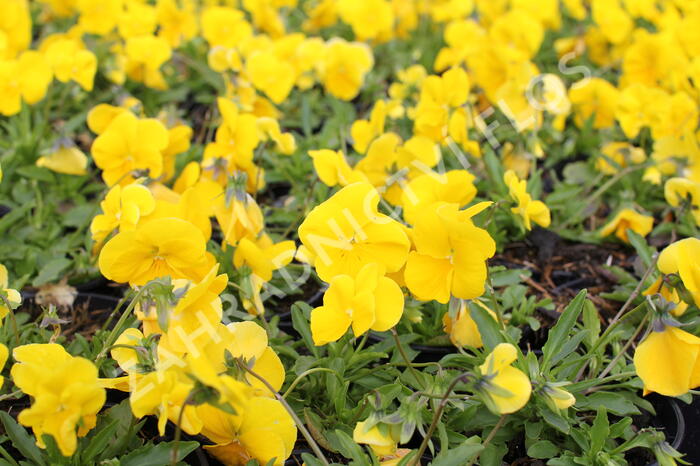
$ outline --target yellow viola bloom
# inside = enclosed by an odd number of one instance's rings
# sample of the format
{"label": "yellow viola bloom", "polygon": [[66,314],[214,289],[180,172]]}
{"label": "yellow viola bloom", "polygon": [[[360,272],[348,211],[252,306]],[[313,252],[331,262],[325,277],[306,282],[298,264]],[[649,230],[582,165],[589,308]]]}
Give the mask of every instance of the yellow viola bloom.
{"label": "yellow viola bloom", "polygon": [[560,387],[560,386],[549,383],[545,383],[542,388],[542,393],[546,398],[547,403],[558,410],[565,410],[574,405],[577,399],[568,391]]}
{"label": "yellow viola bloom", "polygon": [[239,193],[233,195],[228,205],[223,195],[219,197],[214,213],[221,229],[224,240],[232,246],[236,246],[241,239],[248,236],[256,237],[262,230],[264,226],[264,221],[262,212],[253,197],[246,193],[244,194]]}
{"label": "yellow viola bloom", "polygon": [[[599,157],[596,161],[596,169],[607,175],[615,175],[619,170],[632,164],[638,164],[643,163],[646,159],[646,155],[643,149],[632,145],[626,142],[612,142],[604,145],[601,150],[603,157]],[[612,161],[615,165],[611,164]]]}
{"label": "yellow viola bloom", "polygon": [[499,414],[509,414],[517,411],[526,405],[529,400],[532,389],[531,383],[526,374],[511,365],[517,358],[517,350],[513,345],[506,343],[501,343],[493,349],[479,369],[484,379],[482,383],[482,394],[489,399],[488,405]]}
{"label": "yellow viola bloom", "polygon": [[130,37],[126,42],[125,51],[126,60],[125,71],[129,78],[157,90],[166,90],[168,86],[160,69],[163,64],[169,60],[172,54],[172,50],[166,40],[161,37],[149,35]]}
{"label": "yellow viola bloom", "polygon": [[344,275],[337,275],[332,278],[323,298],[323,305],[312,310],[311,315],[311,330],[314,343],[318,346],[339,340],[351,326],[354,334],[357,338],[371,329],[377,331],[386,331],[398,323],[403,311],[404,299],[402,291],[394,281],[386,277],[383,265],[371,262],[360,269],[356,276]]}
{"label": "yellow viola bloom", "polygon": [[[483,347],[482,339],[476,322],[472,319],[469,308],[466,301],[460,300],[459,308],[455,317],[453,319],[448,312],[443,317],[443,329],[448,335],[452,344],[458,347],[463,347],[467,346],[477,349]],[[472,302],[483,308],[495,319],[497,319],[496,314],[477,299]]]}
{"label": "yellow viola bloom", "polygon": [[5,59],[12,59],[29,47],[32,39],[32,22],[29,2],[26,0],[9,0],[3,3],[3,14],[0,20],[0,37],[2,37],[0,45],[0,60]]}
{"label": "yellow viola bloom", "polygon": [[695,181],[688,178],[676,177],[667,180],[664,186],[664,193],[666,201],[673,207],[678,207],[684,199],[690,202],[690,211],[694,218],[697,225],[700,225],[700,182]]}
{"label": "yellow viola bloom", "polygon": [[389,274],[401,269],[407,258],[409,247],[408,237],[399,223],[378,211],[379,195],[374,187],[368,183],[360,182],[346,186],[310,212],[298,230],[300,240],[315,257],[314,264],[319,277],[328,283],[335,275],[346,275],[355,276],[366,263],[380,262]]}
{"label": "yellow viola bloom", "polygon": [[86,155],[77,147],[72,145],[72,143],[65,145],[61,142],[59,142],[58,148],[45,156],[39,157],[36,162],[37,166],[47,168],[58,173],[73,175],[83,175],[87,174],[87,169],[88,160]]}
{"label": "yellow viola bloom", "polygon": [[276,119],[269,117],[260,117],[257,121],[258,128],[262,134],[261,140],[269,139],[275,142],[278,151],[284,155],[290,155],[294,153],[296,149],[296,143],[293,134],[289,132],[283,133],[280,128],[279,123]]}
{"label": "yellow viola bloom", "polygon": [[371,69],[374,63],[374,59],[371,50],[366,44],[357,42],[348,42],[339,38],[333,38],[327,43],[323,59],[317,66],[322,83],[328,93],[342,100],[351,101],[358,93],[364,81],[364,77]]}
{"label": "yellow viola bloom", "polygon": [[369,145],[373,140],[384,132],[384,127],[387,113],[386,104],[383,100],[378,100],[372,109],[369,120],[356,120],[351,127],[350,132],[353,142],[353,146],[358,153],[363,154],[366,152]]}
{"label": "yellow viola bloom", "polygon": [[77,0],[77,8],[79,15],[79,19],[78,26],[87,33],[95,34],[103,36],[107,35],[115,28],[123,10],[125,0],[107,0],[96,2],[92,0]]}
{"label": "yellow viola bloom", "polygon": [[367,426],[367,421],[359,421],[356,425],[353,431],[353,439],[356,443],[361,444],[369,445],[376,456],[381,457],[393,455],[397,452],[398,436],[392,426],[385,424],[376,424],[368,429]]}
{"label": "yellow viola bloom", "polygon": [[137,226],[133,231],[122,231],[107,242],[100,253],[98,262],[100,270],[105,277],[121,283],[127,282],[135,286],[143,285],[153,279],[169,275],[174,278],[190,278],[193,274],[193,268],[202,265],[206,260],[205,252],[206,248],[205,239],[200,230],[189,222],[176,218],[163,218],[153,220]]}
{"label": "yellow viola bloom", "polygon": [[284,241],[274,244],[268,235],[264,234],[259,239],[255,240],[247,238],[242,238],[239,242],[233,257],[233,263],[236,268],[240,268],[245,265],[250,267],[253,274],[265,281],[271,281],[273,272],[289,264],[294,257],[296,247],[293,241]]}
{"label": "yellow viola bloom", "polygon": [[673,316],[680,316],[688,309],[688,304],[682,300],[677,290],[672,287],[666,282],[662,276],[661,276],[641,294],[645,296],[651,296],[655,294],[660,294],[668,303],[672,303],[674,306],[670,311]]}
{"label": "yellow viola bloom", "polygon": [[32,405],[19,413],[18,422],[33,429],[38,447],[46,448],[41,435],[48,434],[54,438],[63,456],[71,456],[77,448],[77,437],[86,435],[96,424],[97,414],[105,402],[106,396],[105,390],[99,384],[97,367],[89,360],[69,355],[62,346],[57,344],[31,344],[17,347],[13,350],[13,357],[17,362],[12,366],[11,373],[14,384],[26,394],[32,397]]}
{"label": "yellow viola bloom", "polygon": [[495,254],[495,243],[486,230],[476,227],[470,218],[491,204],[484,202],[463,211],[458,210],[458,204],[442,203],[435,203],[424,208],[417,218],[413,232],[413,240],[416,250],[410,252],[404,273],[404,278],[407,286],[413,295],[420,300],[436,300],[442,303],[447,303],[451,296],[462,299],[473,299],[483,294],[487,273],[486,260]]}
{"label": "yellow viola bloom", "polygon": [[154,119],[140,119],[130,112],[126,111],[118,114],[95,140],[92,146],[91,152],[96,165],[103,170],[102,176],[108,186],[118,183],[124,185],[133,181],[133,172],[140,170],[148,170],[150,178],[156,178],[161,175],[163,168],[163,151],[168,147],[169,139],[168,131],[162,123]]}
{"label": "yellow viola bloom", "polygon": [[198,406],[199,415],[205,421],[201,433],[215,442],[213,446],[205,446],[206,450],[226,466],[236,466],[247,463],[250,459],[256,459],[261,464],[266,464],[275,457],[273,465],[281,466],[291,454],[297,437],[297,429],[291,417],[279,401],[264,397],[254,397],[247,403],[241,416],[233,416],[209,405]]}
{"label": "yellow viola bloom", "polygon": [[473,183],[475,177],[466,170],[452,170],[442,174],[428,172],[417,176],[404,187],[401,202],[404,212],[403,216],[405,221],[410,224],[415,224],[418,216],[432,205],[441,202],[454,203],[461,207],[467,204],[476,196],[477,190]]}
{"label": "yellow viola bloom", "polygon": [[80,85],[85,91],[89,92],[93,89],[94,77],[97,70],[97,58],[92,52],[84,48],[83,44],[76,40],[66,39],[53,42],[47,49],[45,53],[48,60],[52,67],[56,79],[62,82],[74,81]]}
{"label": "yellow viola bloom", "polygon": [[367,182],[368,180],[365,174],[358,170],[353,169],[348,163],[342,151],[334,151],[327,149],[309,151],[309,154],[312,159],[315,170],[320,180],[329,187],[333,187],[337,185],[343,187],[356,182]]}
{"label": "yellow viola bloom", "polygon": [[285,101],[293,88],[296,80],[296,74],[294,68],[291,63],[281,58],[271,51],[258,51],[249,56],[245,64],[245,71],[251,82],[256,88],[267,95],[274,103],[279,104]]}
{"label": "yellow viola bloom", "polygon": [[157,15],[155,7],[147,3],[131,1],[126,0],[124,7],[118,21],[118,31],[120,36],[124,39],[141,36],[147,36],[153,34],[157,25]]}
{"label": "yellow viola bloom", "polygon": [[654,392],[667,396],[679,396],[684,394],[700,385],[700,338],[676,327],[660,324],[660,331],[656,326],[652,326],[652,330],[646,338],[637,346],[634,356],[634,363],[637,374],[643,380],[645,393]]}
{"label": "yellow viola bloom", "polygon": [[253,32],[251,25],[246,21],[243,12],[234,8],[215,6],[206,8],[202,13],[201,20],[202,36],[205,38],[211,47],[220,46],[227,48],[232,48],[237,46],[252,36]]}
{"label": "yellow viola bloom", "polygon": [[658,259],[658,267],[661,272],[665,274],[678,274],[687,290],[691,293],[696,304],[700,303],[700,239],[694,238],[687,238],[671,244],[662,251]]}
{"label": "yellow viola bloom", "polygon": [[[385,41],[391,38],[394,21],[394,14],[390,2],[383,0],[362,0],[358,1],[350,0],[339,0],[337,6],[339,15],[342,20],[351,25],[356,39],[359,41],[373,40],[378,42]],[[371,17],[371,21],[366,20]]]}
{"label": "yellow viola bloom", "polygon": [[21,294],[17,290],[9,288],[9,280],[7,268],[4,265],[0,264],[0,291],[7,300],[0,300],[0,326],[1,326],[5,316],[7,316],[12,310],[20,305],[22,301]]}
{"label": "yellow viola bloom", "polygon": [[629,243],[627,230],[630,229],[643,237],[650,233],[653,227],[654,219],[653,217],[641,214],[632,209],[626,208],[616,214],[600,231],[600,235],[603,237],[613,234],[622,241]]}
{"label": "yellow viola bloom", "polygon": [[572,105],[574,116],[574,120],[577,126],[582,127],[589,118],[593,116],[593,127],[597,129],[611,127],[614,123],[615,112],[619,96],[619,91],[611,84],[607,81],[601,78],[587,78],[583,80],[573,84],[569,91],[569,99]]}
{"label": "yellow viola bloom", "polygon": [[35,104],[43,99],[53,78],[51,68],[41,53],[30,50],[22,53],[17,59],[7,60],[0,60],[0,115],[11,116],[20,112],[23,101],[30,105]]}
{"label": "yellow viola bloom", "polygon": [[504,181],[508,188],[511,196],[519,205],[511,209],[512,212],[519,215],[523,220],[526,230],[532,230],[531,221],[545,228],[550,225],[551,219],[549,208],[541,201],[537,200],[533,200],[527,190],[527,181],[518,179],[514,171],[508,170],[504,175]]}
{"label": "yellow viola bloom", "polygon": [[175,48],[184,42],[194,38],[198,31],[199,27],[195,10],[196,4],[193,0],[187,0],[179,2],[175,0],[157,0],[156,7],[157,20],[159,25],[158,35],[166,40],[171,47]]}
{"label": "yellow viola bloom", "polygon": [[[1,371],[4,367],[6,363],[9,356],[9,350],[6,345],[0,343],[0,369]],[[1,389],[4,384],[4,378],[0,377],[0,387]]]}

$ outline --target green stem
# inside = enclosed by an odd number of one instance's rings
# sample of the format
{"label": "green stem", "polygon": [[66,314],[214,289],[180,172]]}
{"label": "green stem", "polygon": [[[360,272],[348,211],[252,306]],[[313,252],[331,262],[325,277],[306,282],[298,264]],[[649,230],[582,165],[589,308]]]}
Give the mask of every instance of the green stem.
{"label": "green stem", "polygon": [[341,383],[345,380],[335,371],[331,369],[327,368],[319,368],[310,369],[297,376],[290,386],[287,389],[282,396],[285,400],[287,397],[300,382],[307,376],[314,373],[321,372],[326,372],[333,373],[338,378]]}
{"label": "green stem", "polygon": [[[497,423],[490,432],[485,440],[482,445],[485,449],[488,446],[495,436],[496,434],[504,424],[508,414],[503,414],[499,419]],[[478,460],[480,453],[478,453],[468,464],[468,466],[472,466],[474,462]]]}
{"label": "green stem", "polygon": [[634,341],[645,327],[649,317],[647,313],[637,327],[634,333],[628,340],[623,347],[615,356],[600,374],[598,378],[603,378],[608,375],[617,362],[625,355],[627,351]]}
{"label": "green stem", "polygon": [[296,413],[286,401],[284,397],[277,392],[268,381],[248,367],[246,364],[239,360],[237,360],[239,367],[257,379],[266,386],[266,387],[288,412],[294,421],[316,456],[325,466],[329,466],[328,462],[318,445]]}
{"label": "green stem", "polygon": [[176,466],[178,462],[178,456],[179,446],[181,438],[182,428],[182,419],[186,408],[191,401],[196,390],[189,391],[189,393],[183,403],[178,416],[175,433],[174,440],[173,448],[171,452],[171,466]]}
{"label": "green stem", "polygon": [[451,394],[455,387],[460,381],[463,381],[471,375],[467,372],[461,374],[452,380],[445,393],[442,397],[434,414],[430,425],[422,441],[418,451],[412,462],[412,466],[420,466],[420,461],[422,456],[427,448],[429,442],[435,430],[443,412],[447,404]]}
{"label": "green stem", "polygon": [[396,344],[398,350],[401,356],[404,360],[417,384],[424,391],[426,387],[423,386],[422,380],[419,376],[417,371],[412,362],[408,357],[402,345],[398,334],[394,328],[392,328],[391,332]]}
{"label": "green stem", "polygon": [[501,308],[497,298],[495,288],[494,288],[490,271],[487,272],[487,278],[491,294],[493,306],[497,317],[498,322],[502,330],[505,330],[506,328]]}

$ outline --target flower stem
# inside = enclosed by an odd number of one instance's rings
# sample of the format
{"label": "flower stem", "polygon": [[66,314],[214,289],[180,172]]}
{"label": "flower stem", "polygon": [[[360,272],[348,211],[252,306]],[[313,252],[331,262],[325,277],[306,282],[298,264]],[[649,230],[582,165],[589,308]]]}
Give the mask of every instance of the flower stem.
{"label": "flower stem", "polygon": [[284,393],[282,396],[285,400],[302,379],[311,374],[319,372],[326,372],[333,373],[338,378],[341,383],[345,380],[335,371],[329,368],[317,367],[308,370],[297,376],[296,378]]}
{"label": "flower stem", "polygon": [[97,356],[94,363],[96,363],[105,357],[108,350],[114,343],[116,341],[118,334],[136,305],[145,293],[145,292],[149,287],[150,283],[146,283],[138,292],[122,314],[112,330],[111,331],[104,343],[103,348]]}
{"label": "flower stem", "polygon": [[404,361],[409,368],[413,377],[422,390],[425,390],[426,387],[423,386],[422,380],[419,376],[417,371],[410,359],[408,357],[403,347],[397,332],[396,332],[395,328],[391,328],[391,332],[396,344],[398,350],[404,360]]}
{"label": "flower stem", "polygon": [[646,314],[638,326],[634,333],[628,340],[623,347],[610,362],[601,373],[598,377],[602,379],[609,374],[612,369],[615,365],[625,354],[634,341],[644,328],[650,315]]}
{"label": "flower stem", "polygon": [[316,456],[325,466],[329,466],[329,464],[318,445],[296,413],[286,401],[284,397],[272,387],[272,385],[261,376],[248,367],[246,364],[239,360],[238,361],[238,366],[263,383],[266,387],[273,395],[284,407],[290,415],[313,451]]}
{"label": "flower stem", "polygon": [[[484,448],[489,445],[491,441],[492,441],[496,434],[504,424],[508,414],[503,414],[499,419],[497,423],[490,432],[487,437],[484,441],[482,445]],[[472,466],[474,462],[478,460],[480,453],[478,453],[468,464],[467,466]]]}
{"label": "flower stem", "polygon": [[412,466],[420,466],[420,461],[437,426],[445,407],[447,404],[451,394],[457,384],[469,377],[469,373],[467,372],[461,374],[452,381],[448,387],[445,393],[442,397],[434,414],[430,425],[416,455],[413,460]]}

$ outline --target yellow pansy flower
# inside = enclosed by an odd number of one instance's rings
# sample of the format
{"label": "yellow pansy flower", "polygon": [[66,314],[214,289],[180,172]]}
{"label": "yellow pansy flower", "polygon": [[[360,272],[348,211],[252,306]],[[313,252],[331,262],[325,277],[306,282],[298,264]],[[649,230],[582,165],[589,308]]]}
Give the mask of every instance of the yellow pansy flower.
{"label": "yellow pansy flower", "polygon": [[[0,300],[0,327],[5,316],[7,316],[12,310],[20,305],[22,301],[21,295],[17,290],[9,288],[9,280],[7,268],[4,265],[0,264],[0,291],[7,300]],[[9,307],[7,306],[9,301]]]}
{"label": "yellow pansy flower", "polygon": [[243,12],[234,8],[219,6],[207,7],[202,13],[201,20],[202,36],[205,38],[211,47],[218,46],[229,48],[235,47],[253,35],[253,31],[251,26],[245,19]]}
{"label": "yellow pansy flower", "polygon": [[77,147],[73,145],[71,141],[58,141],[58,147],[46,155],[38,158],[36,162],[37,166],[47,168],[58,173],[73,175],[83,175],[87,174],[87,169],[88,160],[86,155]]}
{"label": "yellow pansy flower", "polygon": [[517,358],[517,350],[513,345],[506,343],[501,343],[494,348],[485,361],[479,368],[484,379],[481,392],[483,396],[488,397],[490,408],[495,410],[498,414],[509,414],[517,411],[526,405],[529,400],[532,389],[531,382],[525,373],[511,365]]}
{"label": "yellow pansy flower", "polygon": [[376,456],[381,457],[393,455],[397,452],[398,435],[395,435],[395,430],[390,425],[384,424],[376,424],[368,429],[367,426],[367,421],[359,421],[356,425],[353,431],[353,439],[356,443],[361,444],[369,445]]}
{"label": "yellow pansy flower", "polygon": [[386,117],[386,103],[382,100],[378,100],[372,109],[369,120],[356,120],[351,127],[350,132],[353,142],[353,146],[358,153],[364,154],[366,151],[371,141],[383,133]]}
{"label": "yellow pansy flower", "polygon": [[371,262],[378,262],[385,266],[388,273],[397,272],[404,264],[408,255],[409,241],[401,225],[389,217],[378,212],[379,195],[372,185],[362,182],[358,182],[345,187],[310,212],[298,230],[300,240],[315,257],[314,261],[317,273],[322,280],[329,282],[335,276],[340,274],[355,276],[364,265]]}
{"label": "yellow pansy flower", "polygon": [[3,14],[0,20],[0,59],[12,59],[29,47],[32,37],[32,22],[29,2],[26,0],[7,0],[3,5]]}
{"label": "yellow pansy flower", "polygon": [[626,208],[618,212],[600,231],[600,235],[604,237],[613,234],[622,241],[629,243],[627,232],[630,229],[643,237],[650,233],[653,227],[654,219],[653,217],[641,214],[632,209]]}
{"label": "yellow pansy flower", "polygon": [[[632,164],[637,164],[642,163],[646,160],[646,155],[643,149],[632,145],[626,142],[611,142],[604,145],[601,150],[603,157],[599,157],[596,161],[596,168],[603,173],[610,175],[616,174],[620,169]],[[611,165],[611,160],[617,166]]]}
{"label": "yellow pansy flower", "polygon": [[195,9],[196,3],[192,0],[186,0],[178,2],[175,0],[157,0],[156,7],[157,20],[159,25],[158,35],[166,40],[172,48],[177,47],[183,42],[191,39],[195,37],[198,31],[198,24]]}
{"label": "yellow pansy flower", "polygon": [[237,193],[227,202],[223,195],[218,198],[217,205],[214,210],[215,215],[220,227],[225,241],[232,246],[236,246],[241,239],[248,236],[256,237],[262,230],[264,226],[264,222],[262,212],[253,197],[246,193]]}
{"label": "yellow pansy flower", "polygon": [[104,36],[111,32],[116,26],[124,7],[124,0],[107,0],[96,2],[92,0],[77,0],[77,8],[79,15],[79,20],[78,25],[85,32]]}
{"label": "yellow pansy flower", "polygon": [[94,77],[97,70],[97,59],[93,52],[86,49],[80,41],[71,39],[60,39],[51,43],[46,50],[45,54],[53,70],[56,79],[62,82],[74,81],[80,85],[84,90],[89,92],[93,89]]}
{"label": "yellow pansy flower", "polygon": [[680,316],[688,309],[688,304],[682,300],[677,290],[669,285],[665,280],[663,276],[661,276],[641,294],[645,296],[651,296],[655,294],[660,294],[668,303],[672,303],[674,306],[670,311],[673,316]]}
{"label": "yellow pansy flower", "polygon": [[63,456],[71,456],[77,448],[77,437],[86,435],[96,424],[97,414],[105,402],[106,396],[105,390],[99,384],[97,367],[89,360],[69,355],[62,346],[57,344],[30,344],[17,347],[13,350],[13,357],[17,362],[12,366],[11,373],[13,381],[17,387],[32,398],[32,406],[19,412],[18,421],[23,425],[32,427],[38,447],[46,448],[41,435],[48,434],[54,438]]}
{"label": "yellow pansy flower", "polygon": [[286,100],[289,94],[293,88],[296,80],[296,75],[294,67],[287,61],[278,56],[271,51],[260,51],[252,53],[247,59],[245,66],[245,71],[251,82],[255,87],[266,94],[274,103],[279,104]]}
{"label": "yellow pansy flower", "polygon": [[138,119],[132,112],[125,111],[118,114],[95,140],[91,150],[96,165],[103,170],[102,176],[109,187],[118,182],[123,185],[133,181],[133,172],[139,170],[148,170],[150,178],[156,178],[161,175],[163,168],[163,151],[168,147],[169,139],[168,131],[162,123],[155,119]]}
{"label": "yellow pansy flower", "polygon": [[652,330],[646,338],[637,346],[634,356],[634,363],[637,374],[643,380],[645,393],[656,392],[666,396],[679,396],[684,394],[700,385],[700,338],[674,326],[667,326],[659,323],[659,328],[652,326]]}
{"label": "yellow pansy flower", "polygon": [[272,280],[273,271],[281,268],[290,263],[294,256],[296,248],[293,241],[284,241],[274,244],[268,235],[264,234],[259,238],[255,240],[244,237],[239,242],[233,257],[233,263],[236,268],[240,268],[245,265],[250,267],[253,274],[266,281]]}
{"label": "yellow pansy flower", "polygon": [[404,220],[410,224],[415,224],[418,216],[433,204],[440,202],[454,203],[461,207],[467,204],[476,196],[477,190],[473,183],[475,177],[466,170],[452,170],[442,174],[430,172],[416,176],[404,187],[401,199],[401,204],[404,210]]}
{"label": "yellow pansy flower", "polygon": [[519,205],[511,209],[513,213],[518,214],[522,219],[527,230],[532,230],[531,221],[545,228],[550,225],[551,220],[549,208],[541,201],[537,200],[533,200],[527,190],[527,181],[518,179],[514,171],[508,170],[504,175],[504,181],[508,188],[511,196]]}
{"label": "yellow pansy flower", "polygon": [[[448,335],[453,345],[460,347],[468,346],[476,349],[483,347],[482,339],[477,325],[471,316],[469,308],[465,300],[460,300],[459,309],[453,319],[448,312],[443,317],[443,329]],[[477,299],[472,302],[483,308],[496,320],[496,314]]]}
{"label": "yellow pansy flower", "polygon": [[678,274],[687,290],[691,293],[696,304],[700,303],[700,239],[694,238],[687,238],[671,244],[662,251],[658,259],[658,267],[661,272],[665,274]]}
{"label": "yellow pansy flower", "polygon": [[122,231],[107,242],[100,253],[99,260],[99,269],[106,278],[122,283],[127,282],[134,286],[143,285],[153,279],[168,275],[174,278],[190,278],[193,274],[193,268],[202,265],[206,260],[205,254],[206,246],[204,237],[199,229],[189,222],[176,218],[163,218],[153,220],[140,225],[134,231]]}
{"label": "yellow pansy flower", "polygon": [[157,90],[166,90],[168,86],[160,69],[163,64],[169,60],[172,54],[172,50],[166,40],[161,37],[149,35],[143,35],[141,36],[131,37],[126,41],[125,52],[126,59],[125,72],[129,78]]}
{"label": "yellow pansy flower", "polygon": [[322,83],[328,93],[342,100],[349,101],[357,95],[364,81],[364,77],[371,69],[374,63],[374,59],[371,50],[366,44],[357,42],[348,42],[339,38],[333,38],[327,43],[323,59],[317,66]]}
{"label": "yellow pansy flower", "polygon": [[462,299],[473,299],[483,294],[487,271],[486,260],[495,254],[495,243],[486,230],[476,227],[470,218],[491,204],[486,201],[463,211],[459,210],[458,205],[443,202],[426,206],[417,217],[412,237],[416,250],[410,252],[404,273],[405,284],[417,299],[424,300],[436,300],[442,303],[447,303],[451,296]]}
{"label": "yellow pansy flower", "polygon": [[344,275],[337,275],[332,278],[323,298],[323,305],[312,310],[311,315],[311,330],[314,343],[319,346],[336,341],[343,336],[351,325],[356,338],[371,329],[377,331],[387,331],[399,322],[403,310],[404,298],[401,290],[395,282],[386,276],[382,264],[370,263],[361,268],[356,276]]}
{"label": "yellow pansy flower", "polygon": [[571,102],[574,114],[574,120],[577,126],[582,127],[587,120],[593,116],[593,127],[597,129],[611,127],[614,123],[614,114],[616,109],[619,96],[619,92],[614,86],[603,78],[588,78],[573,84],[569,91],[569,99]]}
{"label": "yellow pansy flower", "polygon": [[22,101],[30,105],[35,104],[43,99],[53,78],[51,68],[41,53],[30,50],[22,53],[17,59],[7,60],[0,60],[0,115],[11,116],[20,112],[22,105]]}
{"label": "yellow pansy flower", "polygon": [[257,121],[257,126],[261,133],[261,139],[265,140],[269,139],[275,142],[277,149],[281,154],[290,155],[294,153],[296,149],[296,143],[293,134],[289,132],[283,133],[280,128],[279,122],[275,119],[270,117],[260,117]]}
{"label": "yellow pansy flower", "polygon": [[[337,6],[339,15],[342,20],[351,25],[356,39],[360,41],[372,40],[377,41],[385,41],[391,38],[394,21],[394,13],[390,3],[385,0],[339,0]],[[366,20],[371,17],[371,21]]]}

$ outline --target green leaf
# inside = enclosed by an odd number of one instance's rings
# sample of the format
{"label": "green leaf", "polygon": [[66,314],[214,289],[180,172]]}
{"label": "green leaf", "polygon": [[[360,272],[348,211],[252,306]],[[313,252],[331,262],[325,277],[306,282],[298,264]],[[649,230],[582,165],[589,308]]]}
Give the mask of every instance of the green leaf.
{"label": "green leaf", "polygon": [[26,165],[28,166],[23,166],[16,169],[16,173],[24,177],[46,182],[50,183],[54,183],[56,182],[55,178],[50,170],[48,169],[30,165]]}
{"label": "green leaf", "polygon": [[633,246],[637,253],[641,258],[646,267],[650,267],[653,261],[653,255],[655,254],[655,250],[649,246],[645,238],[630,229],[627,229],[627,233],[630,244]]}
{"label": "green leaf", "polygon": [[37,277],[32,282],[33,286],[39,286],[48,282],[57,281],[61,278],[60,274],[72,264],[70,260],[64,257],[60,257],[51,260],[42,267]]}
{"label": "green leaf", "polygon": [[28,459],[39,465],[46,465],[42,451],[37,447],[33,438],[28,434],[26,430],[22,427],[6,412],[0,410],[0,417],[6,433],[12,442],[13,446]]}
{"label": "green leaf", "polygon": [[623,396],[616,393],[599,391],[583,397],[577,397],[576,408],[587,410],[596,410],[602,406],[612,413],[619,416],[625,416],[635,414],[640,414],[640,410],[629,400]]}
{"label": "green leaf", "polygon": [[311,308],[306,302],[298,301],[291,306],[292,323],[295,330],[299,332],[305,344],[309,350],[317,359],[319,356],[319,348],[313,343],[308,316],[310,314]]}
{"label": "green leaf", "polygon": [[114,439],[114,435],[119,425],[118,419],[114,419],[103,427],[91,438],[89,443],[82,452],[81,459],[86,462],[90,462],[96,458],[107,446]]}
{"label": "green leaf", "polygon": [[[171,455],[176,442],[163,442],[155,445],[150,443],[143,446],[120,458],[120,466],[141,466],[145,465],[154,466],[167,466],[171,464]],[[180,441],[178,446],[177,461],[180,461],[199,446],[199,442],[191,441],[186,442]]]}
{"label": "green leaf", "polygon": [[539,406],[539,412],[545,422],[556,429],[563,433],[568,435],[571,431],[571,427],[569,423],[565,418],[549,409],[548,407],[544,406]]}
{"label": "green leaf", "polygon": [[590,431],[591,439],[591,448],[589,453],[593,456],[602,450],[609,435],[610,431],[609,421],[608,419],[606,407],[601,405],[597,410],[597,414]]}
{"label": "green leaf", "polygon": [[475,444],[469,441],[465,441],[464,443],[456,447],[440,453],[431,464],[433,466],[460,466],[465,464],[484,449],[483,445],[479,444]]}
{"label": "green leaf", "polygon": [[554,444],[550,441],[546,440],[540,440],[531,445],[527,450],[528,456],[538,459],[549,459],[555,457],[559,452],[559,448]]}
{"label": "green leaf", "polygon": [[490,351],[499,344],[505,342],[505,338],[501,332],[498,323],[485,309],[470,302],[469,305],[470,314],[472,318],[476,323],[485,348]]}
{"label": "green leaf", "polygon": [[344,431],[337,429],[334,433],[328,436],[330,443],[345,457],[357,462],[358,465],[370,465],[361,447]]}
{"label": "green leaf", "polygon": [[553,356],[558,354],[566,342],[569,340],[571,331],[575,325],[582,310],[586,297],[587,292],[585,289],[580,291],[564,310],[555,324],[549,332],[548,338],[543,348],[543,352],[542,371],[547,372],[550,367],[550,362]]}

